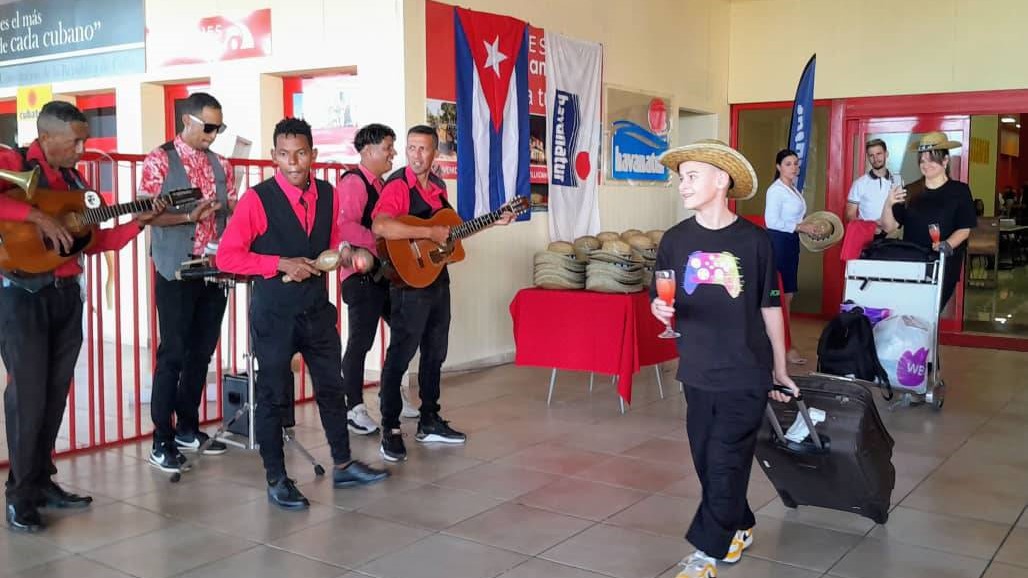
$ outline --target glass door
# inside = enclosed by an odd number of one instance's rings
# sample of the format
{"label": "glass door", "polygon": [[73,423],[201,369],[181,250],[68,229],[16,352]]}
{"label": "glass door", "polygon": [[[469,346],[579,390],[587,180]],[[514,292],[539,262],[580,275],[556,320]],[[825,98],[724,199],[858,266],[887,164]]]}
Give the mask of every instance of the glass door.
{"label": "glass door", "polygon": [[[922,178],[918,164],[918,156],[911,150],[925,133],[939,131],[946,133],[948,139],[961,142],[962,147],[950,151],[950,177],[963,182],[968,182],[968,147],[970,140],[970,117],[965,115],[920,115],[916,116],[872,118],[858,121],[854,137],[849,143],[851,163],[847,168],[847,177],[845,182],[850,183],[862,173],[868,170],[864,146],[869,140],[880,139],[885,142],[888,150],[888,167],[891,172],[901,174],[905,183],[910,183]],[[957,332],[962,330],[964,287],[963,272],[955,294],[943,313],[939,328],[946,332]],[[954,264],[963,267],[963,263]]]}

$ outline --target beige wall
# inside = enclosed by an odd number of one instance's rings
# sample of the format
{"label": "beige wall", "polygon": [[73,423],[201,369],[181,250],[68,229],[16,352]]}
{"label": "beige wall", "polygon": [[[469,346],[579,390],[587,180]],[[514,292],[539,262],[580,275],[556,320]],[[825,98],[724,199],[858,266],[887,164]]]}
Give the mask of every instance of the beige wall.
{"label": "beige wall", "polygon": [[[727,140],[728,5],[726,0],[652,0],[644,3],[615,0],[524,0],[515,3],[503,0],[473,0],[459,2],[470,9],[505,14],[526,20],[533,25],[604,45],[604,82],[628,88],[673,95],[673,107],[719,114],[719,135]],[[467,242],[468,260],[452,268],[453,318],[447,366],[452,368],[510,359],[514,350],[508,305],[518,289],[531,285],[532,253],[544,248],[548,240],[546,214],[536,213],[530,223],[518,223],[506,228],[490,230]],[[673,188],[600,186],[601,228],[612,230],[666,228],[675,222],[677,198]],[[406,36],[407,126],[424,121],[425,111],[424,0],[404,0],[404,13]],[[456,184],[450,183],[452,196]]]}
{"label": "beige wall", "polygon": [[729,97],[731,103],[791,100],[797,79],[811,53],[817,52],[818,62],[815,97],[828,98],[970,91],[1028,87],[1028,71],[1019,56],[1028,52],[1028,35],[1024,35],[1024,24],[1028,19],[1028,1],[1007,0],[732,0]]}

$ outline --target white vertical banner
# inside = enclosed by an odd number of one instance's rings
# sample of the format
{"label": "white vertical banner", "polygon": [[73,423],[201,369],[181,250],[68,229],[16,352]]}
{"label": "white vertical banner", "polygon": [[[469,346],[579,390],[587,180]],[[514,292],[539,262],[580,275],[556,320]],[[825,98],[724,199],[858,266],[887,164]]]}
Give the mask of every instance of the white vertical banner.
{"label": "white vertical banner", "polygon": [[546,120],[549,186],[549,227],[551,241],[570,241],[582,235],[593,235],[601,231],[597,195],[601,125],[601,96],[602,48],[600,44],[572,39],[548,30],[545,34],[546,50]]}

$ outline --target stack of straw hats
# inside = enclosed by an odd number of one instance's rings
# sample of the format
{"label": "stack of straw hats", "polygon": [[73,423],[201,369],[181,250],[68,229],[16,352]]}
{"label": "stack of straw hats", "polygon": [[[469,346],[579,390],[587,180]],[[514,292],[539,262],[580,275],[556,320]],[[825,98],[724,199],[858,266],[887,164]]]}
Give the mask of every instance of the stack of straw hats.
{"label": "stack of straw hats", "polygon": [[631,248],[633,255],[639,258],[643,266],[643,281],[644,285],[649,286],[652,281],[652,276],[656,259],[657,245],[647,234],[639,233],[629,237],[625,240]]}
{"label": "stack of straw hats", "polygon": [[586,262],[577,260],[574,246],[570,243],[559,241],[548,244],[547,250],[534,254],[534,284],[539,287],[549,289],[584,289],[586,285]]}
{"label": "stack of straw hats", "polygon": [[645,290],[644,277],[644,268],[642,258],[633,254],[631,245],[618,239],[604,242],[600,249],[592,252],[587,266],[586,289],[593,291],[611,293],[631,293]]}

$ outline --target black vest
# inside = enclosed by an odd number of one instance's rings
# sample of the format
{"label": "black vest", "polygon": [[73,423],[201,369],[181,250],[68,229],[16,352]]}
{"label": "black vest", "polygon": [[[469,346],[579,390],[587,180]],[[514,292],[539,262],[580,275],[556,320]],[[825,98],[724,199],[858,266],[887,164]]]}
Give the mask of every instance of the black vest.
{"label": "black vest", "polygon": [[[306,233],[304,226],[297,218],[284,192],[273,177],[255,186],[254,191],[259,197],[266,215],[268,229],[251,243],[251,251],[258,254],[279,256],[284,258],[301,257],[316,259],[320,253],[330,248],[330,238],[333,219],[333,186],[315,178],[318,194],[316,205],[306,209],[315,211],[315,219],[310,235]],[[270,279],[259,277],[254,281],[253,302],[255,308],[287,309],[291,311],[303,310],[328,301],[326,276],[313,276],[302,282],[283,283],[281,273]]]}
{"label": "black vest", "polygon": [[[409,205],[408,214],[423,219],[428,219],[437,212],[423,199],[416,186],[408,186],[410,204]],[[446,185],[444,181],[435,174],[430,172],[428,177],[430,182],[444,191],[446,191]],[[387,185],[396,180],[404,180],[406,168],[401,168],[394,172],[386,181]],[[441,197],[442,203],[442,208],[452,208],[445,196]]]}
{"label": "black vest", "polygon": [[340,181],[348,175],[355,175],[362,181],[365,186],[367,196],[367,200],[364,206],[360,222],[363,227],[370,230],[373,222],[372,215],[373,210],[379,199],[379,193],[372,183],[368,181],[362,170],[358,168],[348,170],[340,177]]}
{"label": "black vest", "polygon": [[[432,208],[422,197],[417,188],[416,184],[412,187],[405,182],[405,168],[401,168],[393,173],[386,181],[386,185],[394,181],[399,180],[404,181],[404,184],[408,186],[409,202],[408,214],[423,219],[428,219],[438,211]],[[429,286],[434,286],[441,283],[449,283],[448,267],[444,267],[437,279]],[[446,190],[445,182],[435,174],[430,172],[428,177],[430,182],[444,191]],[[452,208],[445,196],[441,196],[442,208]]]}

